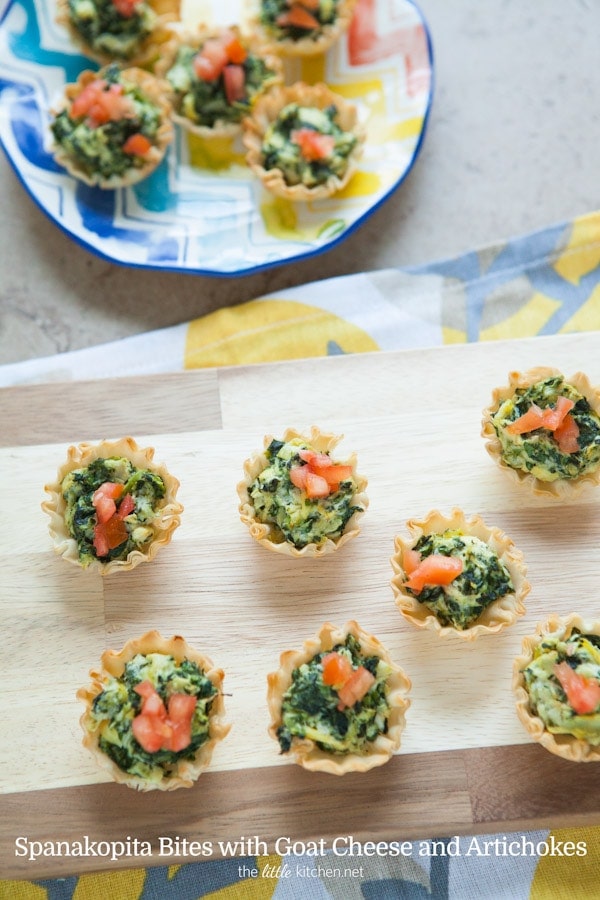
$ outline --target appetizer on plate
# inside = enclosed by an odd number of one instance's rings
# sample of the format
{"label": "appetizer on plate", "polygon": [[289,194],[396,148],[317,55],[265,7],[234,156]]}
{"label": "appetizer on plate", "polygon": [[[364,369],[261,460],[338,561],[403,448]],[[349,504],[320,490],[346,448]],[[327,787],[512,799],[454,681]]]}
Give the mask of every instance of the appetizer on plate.
{"label": "appetizer on plate", "polygon": [[285,57],[298,56],[312,56],[324,53],[337,41],[348,28],[353,16],[357,0],[261,0],[259,19],[259,25],[270,44],[271,49]]}
{"label": "appetizer on plate", "polygon": [[517,712],[520,720],[532,738],[552,753],[575,762],[600,761],[600,622],[587,623],[578,615],[572,614],[563,618],[552,614],[546,622],[538,624],[535,635],[523,638],[522,655],[515,660],[513,672],[513,687],[517,700]]}
{"label": "appetizer on plate", "polygon": [[139,68],[120,69],[117,65],[112,64],[97,72],[86,70],[80,74],[76,83],[66,85],[63,99],[52,112],[53,117],[50,125],[53,141],[52,148],[56,161],[75,177],[90,185],[106,189],[115,189],[137,183],[150,175],[162,161],[173,136],[170,104],[165,96],[165,85],[153,75]]}
{"label": "appetizer on plate", "polygon": [[306,641],[301,649],[282,652],[279,670],[268,675],[268,703],[271,719],[269,734],[278,742],[282,753],[292,753],[297,763],[307,769],[340,775],[350,772],[363,772],[387,762],[400,746],[411,682],[400,667],[394,664],[378,639],[368,634],[353,620],[341,628],[326,622],[315,637]]}
{"label": "appetizer on plate", "polygon": [[565,499],[576,495],[584,484],[597,484],[600,479],[600,390],[592,386],[587,376],[579,372],[567,379],[557,368],[539,367],[525,372],[510,372],[508,385],[494,390],[491,405],[484,410],[482,432],[488,453],[518,483],[525,484],[534,494]]}
{"label": "appetizer on plate", "polygon": [[237,134],[241,129],[241,120],[249,114],[257,97],[282,80],[282,64],[278,57],[266,54],[251,40],[242,36],[236,26],[224,29],[199,28],[195,34],[182,31],[175,33],[167,54],[156,67],[156,72],[165,78],[170,87],[174,121],[186,129],[203,137],[217,137]]}
{"label": "appetizer on plate", "polygon": [[71,563],[106,575],[112,572],[132,569],[141,562],[152,560],[160,549],[171,541],[174,530],[178,527],[183,506],[175,499],[180,484],[163,465],[153,463],[154,449],[140,448],[131,437],[115,441],[103,441],[95,445],[84,443],[69,448],[66,462],[59,468],[57,480],[44,487],[51,498],[42,503],[42,509],[50,515],[50,533],[54,541],[54,550]]}
{"label": "appetizer on plate", "polygon": [[291,86],[276,88],[257,101],[252,114],[243,121],[243,141],[247,150],[246,161],[265,187],[274,194],[292,201],[306,201],[322,199],[331,196],[345,187],[355,172],[365,139],[365,132],[359,124],[357,108],[322,84],[310,86],[300,82]]}
{"label": "appetizer on plate", "polygon": [[164,42],[168,39],[167,24],[179,18],[179,0],[57,0],[57,22],[67,30],[73,42],[83,54],[103,65],[113,62],[136,66],[149,66],[160,56]]}
{"label": "appetizer on plate", "polygon": [[120,652],[108,650],[102,654],[100,671],[90,670],[92,684],[76,692],[86,707],[80,720],[84,733],[83,743],[94,755],[100,766],[108,771],[114,780],[141,791],[166,790],[192,786],[202,771],[208,767],[216,744],[226,736],[231,727],[223,722],[224,708],[222,689],[224,672],[214,668],[209,658],[194,649],[179,635],[167,640],[156,631],[150,631],[139,638],[128,641]]}
{"label": "appetizer on plate", "polygon": [[239,512],[242,522],[247,525],[253,538],[268,549],[297,557],[320,557],[336,550],[359,533],[358,518],[367,508],[366,479],[357,473],[355,454],[340,463],[332,454],[342,437],[322,432],[314,426],[308,436],[288,428],[281,439],[265,436],[263,451],[253,455],[244,464],[244,479],[236,486],[240,500]]}
{"label": "appetizer on plate", "polygon": [[417,627],[435,629],[442,637],[452,633],[466,640],[472,640],[485,633],[494,633],[511,624],[525,612],[524,599],[530,591],[523,555],[500,529],[488,527],[479,516],[466,517],[461,509],[454,509],[449,517],[434,509],[422,521],[413,519],[406,523],[411,536],[407,540],[398,534],[395,539],[395,552],[391,560],[394,576],[391,582],[396,604],[402,615]]}

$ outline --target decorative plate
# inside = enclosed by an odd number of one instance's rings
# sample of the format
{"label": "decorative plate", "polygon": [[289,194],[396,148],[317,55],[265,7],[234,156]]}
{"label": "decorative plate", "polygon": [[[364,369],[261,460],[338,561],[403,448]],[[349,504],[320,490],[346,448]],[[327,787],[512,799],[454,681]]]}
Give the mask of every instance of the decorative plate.
{"label": "decorative plate", "polygon": [[[54,0],[11,0],[0,23],[0,142],[25,189],[44,212],[75,241],[105,259],[130,266],[211,275],[240,275],[320,253],[349,235],[397,188],[412,167],[423,140],[432,94],[432,50],[428,29],[419,10],[408,0],[360,0],[349,32],[324,56],[286,62],[286,81],[326,82],[330,88],[358,105],[360,118],[367,129],[367,141],[358,172],[344,190],[329,200],[297,204],[276,198],[264,190],[245,164],[242,139],[206,142],[179,129],[163,163],[149,178],[129,188],[115,191],[100,190],[76,181],[55,163],[50,150],[49,109],[67,82],[74,82],[82,68],[97,69],[99,65],[79,54],[55,19]],[[249,15],[240,11],[240,0],[184,0],[181,17],[187,25],[201,20],[211,24],[243,24]]]}

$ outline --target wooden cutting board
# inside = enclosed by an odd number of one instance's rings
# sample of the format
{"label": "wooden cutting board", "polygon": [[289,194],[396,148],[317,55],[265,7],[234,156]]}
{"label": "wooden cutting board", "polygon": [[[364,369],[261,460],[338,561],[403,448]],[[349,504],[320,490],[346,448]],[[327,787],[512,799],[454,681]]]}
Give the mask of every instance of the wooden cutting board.
{"label": "wooden cutting board", "polygon": [[[600,766],[568,763],[532,743],[517,719],[510,687],[513,661],[524,637],[552,612],[597,618],[600,532],[599,489],[566,506],[520,492],[489,458],[480,435],[481,411],[510,370],[550,364],[570,375],[580,369],[600,384],[600,335],[592,333],[421,350],[370,354],[85,383],[26,386],[0,391],[3,427],[0,454],[3,513],[0,529],[0,593],[3,645],[0,697],[3,727],[0,742],[0,856],[3,876],[35,878],[108,868],[171,863],[227,855],[226,841],[256,838],[258,851],[282,852],[287,842],[342,838],[390,841],[600,821]],[[115,647],[151,628],[182,635],[225,670],[226,708],[233,729],[214,754],[212,766],[189,791],[140,794],[108,781],[81,745],[77,692],[106,647]],[[365,774],[339,777],[308,773],[278,753],[278,745],[267,735],[266,674],[277,667],[281,650],[298,647],[327,620],[342,624],[352,618],[378,637],[414,682],[401,750],[387,765]],[[54,555],[40,503],[70,443],[129,434],[155,450],[181,482],[182,525],[153,563],[105,579],[76,569]],[[457,506],[506,531],[525,555],[532,587],[525,616],[509,630],[468,643],[412,628],[396,611],[390,584],[394,535],[404,530],[406,519]],[[316,561],[287,560],[258,546],[238,519],[236,489],[244,459],[262,446],[264,434],[280,435],[287,426],[306,429],[313,425],[344,435],[338,455],[357,451],[360,471],[368,477],[370,502],[359,537],[334,556]],[[91,841],[148,841],[153,857],[43,856],[30,860],[31,841],[81,841],[86,834]],[[205,844],[206,857],[157,852],[165,835],[181,850],[184,838]]]}

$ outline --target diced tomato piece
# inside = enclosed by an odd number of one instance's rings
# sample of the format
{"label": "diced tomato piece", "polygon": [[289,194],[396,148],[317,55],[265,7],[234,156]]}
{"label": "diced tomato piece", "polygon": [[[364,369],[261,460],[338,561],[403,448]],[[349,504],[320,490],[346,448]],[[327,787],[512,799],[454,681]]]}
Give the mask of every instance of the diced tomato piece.
{"label": "diced tomato piece", "polygon": [[565,660],[554,666],[554,673],[566,694],[568,703],[579,716],[594,712],[600,705],[600,682],[584,677],[573,670]]}
{"label": "diced tomato piece", "polygon": [[144,715],[151,716],[157,716],[162,718],[166,718],[166,710],[162,698],[156,692],[143,698],[142,711]]}
{"label": "diced tomato piece", "polygon": [[85,116],[94,102],[96,101],[98,95],[107,85],[106,81],[100,79],[96,79],[85,86],[79,94],[73,99],[70,109],[70,114],[72,118],[79,118]]}
{"label": "diced tomato piece", "polygon": [[308,497],[312,499],[324,498],[328,496],[330,492],[330,487],[326,480],[320,476],[313,473],[309,470],[306,476],[306,492]]}
{"label": "diced tomato piece", "polygon": [[217,38],[209,38],[204,44],[200,52],[201,56],[213,63],[213,64],[219,75],[228,62],[228,56],[223,42]]}
{"label": "diced tomato piece", "polygon": [[127,494],[120,503],[118,511],[118,516],[123,519],[132,513],[135,509],[135,500],[131,494]]}
{"label": "diced tomato piece", "polygon": [[409,575],[417,569],[421,561],[421,556],[418,550],[408,549],[403,552],[402,563],[405,574]]}
{"label": "diced tomato piece", "polygon": [[276,22],[280,27],[294,27],[306,30],[315,30],[320,28],[320,23],[304,6],[295,1],[288,10],[277,17]]}
{"label": "diced tomato piece", "polygon": [[555,407],[549,407],[543,410],[543,426],[549,430],[553,431],[559,427],[567,415],[574,406],[574,401],[561,395],[557,399]]}
{"label": "diced tomato piece", "polygon": [[326,135],[309,128],[294,129],[291,133],[291,140],[299,146],[302,156],[308,161],[316,161],[328,158],[333,152],[335,145],[335,138],[331,135]]}
{"label": "diced tomato piece", "polygon": [[333,462],[328,454],[324,453],[320,453],[308,448],[303,448],[299,450],[299,455],[301,459],[313,467],[325,468],[333,465]]}
{"label": "diced tomato piece", "polygon": [[123,521],[119,516],[115,514],[105,523],[101,526],[104,530],[105,535],[108,542],[109,549],[114,549],[124,542],[128,537],[128,531]]}
{"label": "diced tomato piece", "polygon": [[349,659],[345,656],[335,651],[333,651],[322,658],[323,676],[322,676],[324,684],[334,687],[339,688],[349,679],[353,672],[353,668]]}
{"label": "diced tomato piece", "polygon": [[245,80],[245,71],[243,66],[235,64],[227,64],[223,70],[224,88],[227,101],[230,105],[244,99],[246,95]]}
{"label": "diced tomato piece", "polygon": [[191,742],[191,724],[189,720],[172,722],[169,720],[171,731],[170,735],[164,742],[163,747],[174,752],[178,752],[186,748]]}
{"label": "diced tomato piece", "polygon": [[341,482],[352,477],[352,466],[337,464],[325,467],[321,467],[316,465],[311,465],[310,469],[314,474],[324,478],[330,487],[336,490]]}
{"label": "diced tomato piece", "polygon": [[522,434],[542,427],[543,421],[543,410],[535,404],[532,404],[530,408],[523,414],[507,426],[506,431],[511,434]]}
{"label": "diced tomato piece", "polygon": [[218,79],[221,72],[221,68],[217,67],[211,60],[199,53],[193,58],[193,68],[196,75],[200,80],[207,81],[212,81]]}
{"label": "diced tomato piece", "polygon": [[248,54],[246,48],[235,35],[229,38],[225,38],[225,50],[230,63],[241,64],[246,60]]}
{"label": "diced tomato piece", "polygon": [[293,485],[302,490],[306,490],[306,479],[309,472],[308,466],[292,466],[289,471],[290,479]]}
{"label": "diced tomato piece", "polygon": [[97,490],[94,495],[102,494],[106,497],[113,499],[118,499],[123,494],[124,484],[117,482],[104,482]]}
{"label": "diced tomato piece", "polygon": [[96,525],[94,529],[94,535],[93,544],[97,557],[101,558],[108,555],[110,549],[104,529],[104,525]]}
{"label": "diced tomato piece", "polygon": [[141,0],[112,0],[113,4],[120,15],[125,18],[130,18],[135,14],[137,5]]}
{"label": "diced tomato piece", "polygon": [[195,710],[197,702],[197,698],[191,695],[180,693],[175,693],[169,698],[168,705],[168,714],[171,721],[176,722],[187,721],[191,720]]}
{"label": "diced tomato piece", "polygon": [[141,697],[145,698],[157,693],[155,687],[148,679],[144,681],[139,683],[134,687],[134,691],[140,695]]}
{"label": "diced tomato piece", "polygon": [[338,709],[343,710],[344,708],[353,706],[363,698],[376,681],[375,677],[369,670],[362,666],[353,671],[350,677],[338,691],[339,700]]}
{"label": "diced tomato piece", "polygon": [[104,524],[109,521],[116,511],[116,506],[115,501],[101,493],[96,492],[93,497],[93,502],[96,512],[96,516],[99,524]]}
{"label": "diced tomato piece", "polygon": [[144,135],[140,133],[135,133],[127,138],[122,147],[124,153],[137,156],[145,156],[152,147],[151,141]]}
{"label": "diced tomato piece", "polygon": [[155,753],[163,747],[164,736],[160,727],[160,720],[155,717],[151,717],[141,713],[132,720],[132,729],[134,737],[146,752]]}
{"label": "diced tomato piece", "polygon": [[558,444],[560,451],[564,453],[572,453],[577,452],[580,448],[578,439],[580,433],[579,428],[574,418],[569,414],[567,414],[560,425],[554,430],[553,435]]}
{"label": "diced tomato piece", "polygon": [[438,554],[432,554],[422,559],[416,569],[411,572],[404,586],[418,593],[427,585],[443,586],[451,583],[463,571],[463,563],[460,558]]}

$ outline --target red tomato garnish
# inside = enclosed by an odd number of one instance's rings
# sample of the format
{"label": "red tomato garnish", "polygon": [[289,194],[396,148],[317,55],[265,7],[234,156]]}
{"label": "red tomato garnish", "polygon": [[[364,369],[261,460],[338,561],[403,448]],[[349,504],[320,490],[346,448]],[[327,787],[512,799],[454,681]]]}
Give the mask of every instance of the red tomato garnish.
{"label": "red tomato garnish", "polygon": [[352,467],[348,465],[334,464],[330,462],[329,466],[322,467],[317,465],[311,465],[310,468],[313,473],[325,479],[330,487],[337,490],[341,482],[352,477]]}
{"label": "red tomato garnish", "polygon": [[594,712],[600,705],[600,682],[581,676],[571,668],[567,662],[564,661],[554,666],[554,673],[566,694],[568,703],[579,716]]}
{"label": "red tomato garnish", "polygon": [[248,54],[246,49],[237,37],[235,35],[230,39],[226,39],[225,48],[229,62],[236,64],[242,64],[246,59]]}
{"label": "red tomato garnish", "polygon": [[148,680],[137,685],[134,690],[143,697],[141,712],[134,719],[132,725],[135,738],[146,751],[152,753],[162,749],[178,752],[188,746],[191,741],[191,723],[197,701],[196,697],[182,693],[173,694],[168,700],[168,712],[161,697]]}
{"label": "red tomato garnish", "polygon": [[113,4],[120,15],[125,18],[131,18],[135,14],[137,5],[141,0],[112,0]]}
{"label": "red tomato garnish", "polygon": [[374,675],[363,666],[359,666],[338,691],[339,700],[338,707],[339,711],[352,706],[363,698],[376,681]]}
{"label": "red tomato garnish", "polygon": [[575,419],[568,413],[560,425],[553,431],[553,436],[557,443],[560,451],[564,453],[572,453],[577,452],[580,448],[578,439],[580,431]]}
{"label": "red tomato garnish", "polygon": [[544,428],[554,432],[561,424],[574,405],[573,401],[563,396],[559,396],[555,407],[549,407],[542,409],[534,404],[522,415],[507,426],[506,431],[512,434],[521,434]]}
{"label": "red tomato garnish", "polygon": [[298,454],[303,461],[314,467],[325,468],[333,465],[331,458],[327,453],[319,453],[309,448],[301,448]]}
{"label": "red tomato garnish", "polygon": [[118,511],[118,516],[123,519],[132,513],[135,509],[135,501],[131,494],[127,494],[120,503]]}
{"label": "red tomato garnish", "polygon": [[224,44],[219,38],[209,38],[204,44],[200,52],[203,57],[211,61],[220,74],[229,60]]}
{"label": "red tomato garnish", "polygon": [[306,490],[306,479],[309,469],[307,466],[293,466],[289,471],[290,479],[293,485],[302,490]]}
{"label": "red tomato garnish", "polygon": [[124,484],[117,482],[104,482],[97,490],[94,495],[101,494],[112,499],[117,499],[123,494]]}
{"label": "red tomato garnish", "polygon": [[309,498],[314,499],[327,497],[330,492],[330,487],[325,479],[309,470],[306,476],[306,493]]}
{"label": "red tomato garnish", "polygon": [[94,535],[93,544],[96,554],[96,556],[100,558],[108,555],[110,549],[107,538],[105,534],[103,525],[97,525],[94,529]]}
{"label": "red tomato garnish", "polygon": [[124,153],[137,156],[145,156],[152,147],[151,141],[144,135],[140,133],[134,133],[124,142],[122,149]]}
{"label": "red tomato garnish", "polygon": [[416,550],[412,549],[408,549],[403,552],[402,563],[405,572],[408,576],[417,569],[421,561],[421,554]]}
{"label": "red tomato garnish", "polygon": [[242,65],[227,64],[223,70],[224,88],[227,101],[230,105],[244,99],[246,95],[245,80],[245,71]]}
{"label": "red tomato garnish", "polygon": [[299,146],[302,156],[308,161],[316,161],[325,159],[331,155],[335,146],[335,138],[331,135],[326,135],[309,128],[294,129],[291,133],[291,140]]}
{"label": "red tomato garnish", "polygon": [[115,501],[101,493],[96,492],[93,497],[93,504],[96,510],[96,516],[99,524],[104,524],[113,516],[116,510],[116,506]]}
{"label": "red tomato garnish", "polygon": [[119,516],[115,514],[105,523],[101,526],[104,530],[105,535],[110,549],[114,549],[127,540],[129,534],[125,524]]}
{"label": "red tomato garnish", "polygon": [[277,17],[276,24],[282,27],[294,27],[306,30],[320,29],[320,23],[304,6],[295,1],[288,10]]}
{"label": "red tomato garnish", "polygon": [[435,586],[442,586],[450,584],[463,571],[463,563],[461,559],[455,557],[438,554],[431,554],[423,559],[416,568],[410,574],[405,586],[418,594],[426,585]]}
{"label": "red tomato garnish", "polygon": [[340,653],[333,651],[322,658],[323,676],[322,675],[324,684],[335,687],[341,687],[349,678],[353,672],[353,668],[349,659]]}
{"label": "red tomato garnish", "polygon": [[85,116],[90,127],[96,127],[110,121],[117,121],[134,115],[134,109],[131,100],[124,95],[124,90],[121,84],[108,84],[102,79],[96,79],[88,84],[73,101],[70,108],[70,114],[72,118],[79,118]]}

